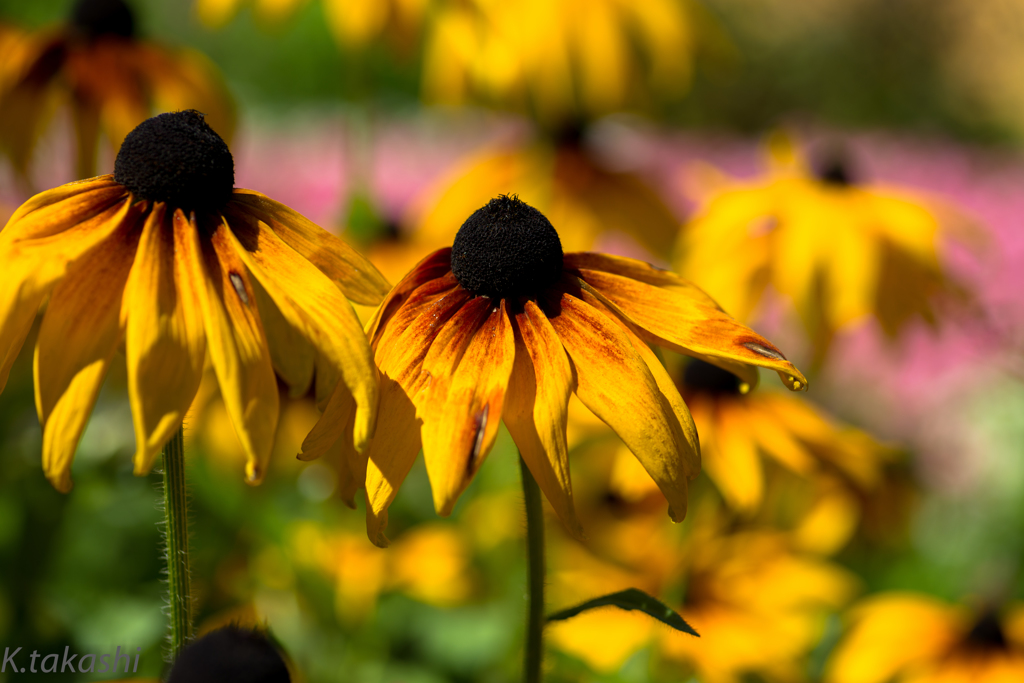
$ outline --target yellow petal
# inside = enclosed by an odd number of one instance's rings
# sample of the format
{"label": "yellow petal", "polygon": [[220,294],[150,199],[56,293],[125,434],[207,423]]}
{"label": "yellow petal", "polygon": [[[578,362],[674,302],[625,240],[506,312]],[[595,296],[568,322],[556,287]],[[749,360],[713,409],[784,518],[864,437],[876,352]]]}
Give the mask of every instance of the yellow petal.
{"label": "yellow petal", "polygon": [[277,236],[341,287],[346,297],[359,304],[378,305],[392,288],[372,263],[341,240],[286,206],[252,190],[235,189],[231,203],[232,207],[238,207],[258,220],[264,221]]}
{"label": "yellow petal", "polygon": [[[367,333],[373,343],[377,342],[382,322],[387,321],[402,307],[415,291],[430,281],[436,283],[431,287],[454,288],[456,283],[450,272],[451,248],[447,247],[436,251],[421,260],[388,294],[367,327]],[[439,279],[446,275],[449,276],[442,283]]]}
{"label": "yellow petal", "polygon": [[742,421],[749,427],[749,431],[759,447],[767,454],[795,472],[805,475],[810,474],[816,467],[813,457],[803,445],[775,418],[772,410],[766,410],[761,394],[749,396],[746,400],[735,401],[737,408],[743,412]]}
{"label": "yellow petal", "polygon": [[70,467],[80,437],[83,432],[105,376],[108,365],[121,340],[120,315],[123,292],[134,258],[139,232],[131,222],[124,222],[102,245],[102,256],[75,265],[54,290],[41,326],[34,361],[37,409],[43,430],[42,458],[44,471],[56,489],[66,492],[71,488]]}
{"label": "yellow petal", "polygon": [[320,418],[304,439],[298,459],[305,461],[315,460],[329,451],[342,437],[346,433],[345,428],[355,411],[355,402],[352,396],[343,383],[337,383],[334,391],[331,395]]}
{"label": "yellow petal", "polygon": [[350,303],[330,279],[260,222],[271,217],[261,217],[256,213],[235,212],[230,204],[225,220],[225,236],[231,240],[234,250],[270,296],[287,322],[302,334],[339,372],[356,401],[357,413],[353,437],[357,450],[363,450],[373,432],[377,413],[378,391],[376,373],[369,345],[360,323]]}
{"label": "yellow petal", "polygon": [[366,452],[367,531],[371,541],[382,548],[389,543],[384,533],[387,523],[387,509],[408,473],[421,446],[421,425],[412,397],[419,395],[428,377],[421,371],[423,360],[441,328],[459,309],[470,296],[454,280],[449,270],[446,276],[425,282],[410,293],[390,319],[383,319],[374,343],[376,352],[375,359],[381,372],[381,400],[378,418],[378,429]]}
{"label": "yellow petal", "polygon": [[196,284],[210,356],[228,413],[247,456],[246,475],[249,483],[258,483],[264,475],[273,445],[278,417],[279,397],[266,339],[258,314],[253,291],[245,265],[237,253],[227,226],[222,222],[202,226],[209,236],[201,236],[195,221],[187,221],[180,209],[174,213],[175,232],[181,230],[187,239],[186,255],[189,275]]}
{"label": "yellow petal", "polygon": [[584,404],[615,431],[646,468],[669,502],[670,514],[675,521],[681,521],[685,515],[687,500],[687,459],[684,455],[691,447],[669,401],[662,393],[646,362],[637,352],[623,328],[593,307],[568,294],[563,294],[559,303],[561,311],[550,320],[573,363],[578,383],[576,394]]}
{"label": "yellow petal", "polygon": [[423,370],[429,378],[422,402],[417,402],[418,412],[423,421],[422,434],[424,457],[438,514],[445,516],[450,514],[461,492],[466,488],[492,447],[500,425],[505,393],[512,369],[515,352],[514,337],[503,299],[498,304],[486,297],[476,297],[463,306],[441,330],[424,359]]}
{"label": "yellow petal", "polygon": [[378,421],[378,430],[367,451],[366,477],[365,481],[367,501],[367,534],[372,543],[380,547],[387,547],[389,541],[385,535],[388,519],[387,509],[410,470],[421,447],[420,424],[416,417],[416,410],[405,389],[395,380],[385,376],[381,381],[381,398]]}
{"label": "yellow petal", "polygon": [[582,280],[636,326],[645,339],[679,352],[707,360],[732,371],[736,365],[759,366],[775,370],[790,389],[806,389],[806,379],[770,342],[726,314],[700,289],[672,273],[660,270],[640,261],[594,253],[566,254],[565,268],[580,270]]}
{"label": "yellow petal", "polygon": [[128,195],[125,188],[114,181],[112,174],[69,183],[35,195],[18,208],[0,233],[0,244],[9,242],[49,237],[73,228],[79,228],[91,219],[107,214],[108,210]]}
{"label": "yellow petal", "polygon": [[576,387],[571,364],[555,331],[536,303],[527,300],[523,312],[516,314],[514,363],[505,400],[503,417],[508,430],[536,481],[563,523],[574,537],[582,539],[583,531],[575,513],[568,457],[567,435],[567,415],[569,398]]}
{"label": "yellow petal", "polygon": [[148,473],[156,456],[180,425],[197,392],[202,375],[206,346],[196,284],[189,275],[185,253],[192,243],[184,232],[192,228],[184,221],[172,221],[161,201],[155,204],[144,225],[133,267],[125,289],[121,315],[125,320],[125,345],[129,393],[136,436],[135,473],[140,475]]}
{"label": "yellow petal", "polygon": [[[4,387],[11,367],[30,329],[40,305],[54,284],[63,277],[69,265],[88,258],[125,222],[133,224],[145,209],[145,203],[130,206],[120,189],[122,200],[107,204],[103,211],[96,213],[81,205],[76,194],[68,192],[63,188],[36,196],[20,209],[0,234],[0,265],[3,269],[5,286],[0,289],[0,391]],[[52,206],[55,197],[68,198],[68,207]],[[39,207],[36,213],[24,209],[30,205]],[[53,221],[37,220],[40,216],[48,216]],[[76,225],[71,221],[79,218],[84,222]]]}
{"label": "yellow petal", "polygon": [[753,512],[760,506],[764,493],[764,478],[761,461],[753,438],[740,410],[735,410],[734,401],[718,400],[714,425],[714,436],[715,448],[705,452],[704,467],[730,506],[743,513]]}

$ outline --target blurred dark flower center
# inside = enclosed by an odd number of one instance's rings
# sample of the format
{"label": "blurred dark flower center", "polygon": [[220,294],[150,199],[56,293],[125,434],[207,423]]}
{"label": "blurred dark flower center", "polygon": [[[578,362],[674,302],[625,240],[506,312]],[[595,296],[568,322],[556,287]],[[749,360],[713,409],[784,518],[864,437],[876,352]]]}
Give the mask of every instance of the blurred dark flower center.
{"label": "blurred dark flower center", "polygon": [[710,394],[740,394],[741,380],[731,373],[704,361],[693,359],[686,365],[683,376],[683,387],[685,391]]}
{"label": "blurred dark flower center", "polygon": [[820,156],[813,165],[815,177],[826,184],[838,187],[848,187],[857,183],[858,179],[851,167],[851,163],[847,155],[842,150],[832,150]]}
{"label": "blurred dark flower center", "polygon": [[563,263],[562,247],[556,231],[544,215],[516,197],[501,195],[475,212],[465,221],[455,238],[452,251],[452,271],[458,282],[467,290],[475,294],[494,298],[535,297],[559,278]]}
{"label": "blurred dark flower center", "polygon": [[129,38],[133,36],[135,27],[134,17],[131,10],[123,0],[78,0],[73,7],[70,16],[70,24],[91,37],[96,37],[104,35],[113,35]]}
{"label": "blurred dark flower center", "polygon": [[988,649],[1007,649],[1007,641],[999,621],[995,613],[989,611],[984,614],[974,625],[965,638],[965,644],[969,647]]}
{"label": "blurred dark flower center", "polygon": [[289,683],[291,679],[285,662],[277,648],[262,631],[233,626],[229,626],[211,632],[188,645],[173,664],[166,683]]}
{"label": "blurred dark flower center", "polygon": [[165,202],[173,208],[188,210],[215,210],[223,206],[232,194],[234,183],[234,171],[232,155],[223,139],[205,123],[204,115],[193,110],[158,115],[143,122],[126,136],[115,161],[115,180],[126,187],[136,198]]}

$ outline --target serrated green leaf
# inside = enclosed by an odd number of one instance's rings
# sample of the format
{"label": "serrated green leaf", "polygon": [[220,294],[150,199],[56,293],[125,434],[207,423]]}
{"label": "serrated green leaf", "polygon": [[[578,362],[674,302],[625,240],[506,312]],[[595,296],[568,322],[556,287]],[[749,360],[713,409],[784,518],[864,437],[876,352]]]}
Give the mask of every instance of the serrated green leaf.
{"label": "serrated green leaf", "polygon": [[677,630],[699,637],[699,635],[679,614],[657,599],[636,588],[631,588],[623,591],[592,599],[574,607],[557,612],[548,616],[547,621],[556,621],[568,619],[588,610],[608,606],[613,606],[627,611],[638,610]]}

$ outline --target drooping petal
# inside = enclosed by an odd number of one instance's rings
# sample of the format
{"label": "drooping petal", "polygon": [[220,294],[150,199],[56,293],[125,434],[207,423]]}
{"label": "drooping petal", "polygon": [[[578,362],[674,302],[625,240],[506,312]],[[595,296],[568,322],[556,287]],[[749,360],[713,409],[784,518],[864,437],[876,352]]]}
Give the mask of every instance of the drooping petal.
{"label": "drooping petal", "polygon": [[534,301],[527,301],[522,312],[515,315],[515,351],[514,362],[505,399],[503,419],[524,460],[541,489],[568,530],[577,538],[583,538],[583,531],[575,512],[569,466],[567,439],[567,415],[569,399],[576,386],[570,362],[559,338],[544,314]]}
{"label": "drooping petal", "polygon": [[500,425],[505,393],[513,363],[515,347],[512,329],[503,300],[498,304],[486,297],[476,297],[467,302],[442,328],[424,359],[423,368],[427,383],[419,397],[414,397],[418,414],[423,421],[422,434],[424,457],[438,515],[450,515],[459,496],[469,483],[493,445]]}
{"label": "drooping petal", "polygon": [[399,282],[385,298],[368,327],[367,332],[372,342],[376,342],[382,321],[388,321],[409,298],[415,290],[429,282],[438,280],[447,274],[449,286],[454,286],[455,282],[450,274],[451,268],[451,248],[447,247],[434,252],[423,259]]}
{"label": "drooping petal", "polygon": [[[668,402],[685,442],[685,448],[678,452],[683,472],[687,480],[693,480],[699,475],[701,465],[700,444],[697,430],[689,410],[674,381],[660,360],[645,342],[641,339],[632,325],[622,320],[599,299],[583,289],[580,293],[581,300],[605,315],[608,319],[621,325],[633,348],[646,364],[662,395]],[[659,463],[647,461],[643,455],[637,455],[638,459],[646,469],[660,467]],[[685,507],[679,516],[685,514]],[[688,494],[684,489],[682,496]]]}
{"label": "drooping petal", "polygon": [[155,204],[144,225],[137,252],[125,290],[121,316],[125,321],[125,345],[129,393],[136,436],[135,473],[140,475],[148,473],[157,454],[180,425],[197,392],[202,375],[206,346],[202,315],[199,308],[197,286],[189,275],[185,253],[192,243],[185,231],[193,229],[187,221],[168,216],[163,202]]}
{"label": "drooping petal", "polygon": [[351,393],[344,384],[339,382],[336,386],[327,403],[320,418],[303,441],[298,459],[304,461],[314,460],[326,454],[342,437],[346,431],[350,418],[354,418],[356,405]]}
{"label": "drooping petal", "polygon": [[276,373],[288,387],[290,396],[297,397],[306,395],[316,378],[320,382],[326,380],[330,385],[330,389],[319,387],[318,400],[320,393],[327,391],[329,395],[339,383],[340,373],[336,371],[327,372],[328,364],[322,362],[318,368],[316,348],[302,335],[301,331],[292,326],[281,312],[263,286],[254,278],[249,281],[253,288],[258,311],[267,338],[273,366]]}
{"label": "drooping petal", "polygon": [[746,425],[757,444],[764,452],[795,472],[806,475],[814,471],[816,466],[813,458],[806,448],[772,415],[771,411],[763,408],[762,396],[751,396],[749,401],[737,401],[742,407],[737,406],[743,413],[741,420]]}
{"label": "drooping petal", "polygon": [[469,298],[469,294],[457,284],[449,271],[446,275],[424,283],[413,291],[390,319],[383,321],[374,344],[376,361],[381,372],[381,397],[377,431],[366,452],[367,531],[371,541],[383,548],[389,543],[384,532],[387,525],[387,509],[412,466],[421,445],[421,424],[412,397],[420,395],[427,378],[421,370],[424,358],[441,329]]}
{"label": "drooping petal", "polygon": [[351,305],[342,292],[327,276],[285,243],[263,223],[267,217],[253,218],[229,205],[223,232],[233,245],[233,249],[273,300],[283,317],[339,371],[356,402],[357,413],[353,437],[357,450],[363,450],[374,430],[379,396],[376,374],[369,346],[361,325]]}
{"label": "drooping petal", "polygon": [[37,412],[43,429],[42,457],[44,472],[56,489],[65,492],[71,489],[70,468],[77,445],[96,400],[110,361],[121,340],[120,314],[124,289],[133,262],[138,241],[138,231],[132,223],[124,222],[102,245],[102,255],[75,265],[55,288],[41,326],[34,361]]}
{"label": "drooping petal", "polygon": [[364,305],[378,305],[391,289],[389,284],[372,263],[343,241],[324,230],[294,210],[253,190],[235,189],[231,204],[258,220],[264,221],[277,236],[304,258],[341,286],[347,298]]}
{"label": "drooping petal", "polygon": [[[11,367],[30,329],[41,303],[54,284],[62,278],[69,267],[80,260],[90,258],[123,223],[134,224],[146,208],[146,203],[132,205],[123,197],[99,213],[90,214],[84,210],[74,213],[85,221],[72,228],[62,210],[40,209],[62,224],[62,232],[49,232],[45,222],[34,223],[36,215],[19,210],[20,221],[12,220],[0,235],[42,235],[35,239],[9,239],[0,243],[0,265],[4,270],[4,286],[0,288],[0,391],[4,387]],[[38,202],[45,192],[26,203]],[[31,223],[23,226],[22,220]]]}
{"label": "drooping petal", "polygon": [[725,369],[733,371],[735,364],[764,367],[775,370],[786,384],[793,390],[806,389],[806,379],[770,342],[726,314],[699,288],[670,272],[657,269],[641,261],[593,253],[576,253],[565,255],[565,268],[579,270],[582,280],[626,318],[636,326],[645,339],[691,356],[696,355],[718,365],[726,361]]}
{"label": "drooping petal", "polygon": [[368,537],[377,546],[386,547],[390,544],[385,534],[388,521],[388,508],[410,470],[421,447],[420,422],[407,390],[397,380],[384,376],[381,380],[381,399],[378,420],[378,430],[367,451],[367,458],[365,482],[367,501],[366,521]]}
{"label": "drooping petal", "polygon": [[[201,236],[194,219],[187,228],[180,228],[188,239],[185,254],[189,274],[197,286],[209,353],[227,410],[247,457],[246,475],[249,483],[257,483],[262,479],[272,450],[278,417],[279,397],[266,339],[258,313],[247,270],[236,250],[228,228],[223,222],[202,226],[209,236]],[[181,210],[175,210],[175,224],[186,220]]]}
{"label": "drooping petal", "polygon": [[753,512],[761,505],[764,489],[764,478],[761,462],[750,429],[743,419],[743,412],[734,408],[733,401],[721,401],[712,410],[711,428],[716,448],[709,451],[704,461],[705,469],[731,507],[743,513]]}
{"label": "drooping petal", "polygon": [[0,244],[17,241],[49,237],[80,226],[97,216],[106,213],[110,207],[127,197],[128,193],[124,187],[114,181],[112,174],[69,183],[33,196],[18,208],[0,233]]}
{"label": "drooping petal", "polygon": [[637,353],[623,328],[593,307],[565,292],[559,302],[560,311],[549,319],[574,364],[578,385],[575,393],[586,406],[614,430],[644,465],[670,503],[670,514],[676,522],[684,518],[687,501],[687,459],[680,456],[691,448],[670,403],[662,393],[643,358]]}

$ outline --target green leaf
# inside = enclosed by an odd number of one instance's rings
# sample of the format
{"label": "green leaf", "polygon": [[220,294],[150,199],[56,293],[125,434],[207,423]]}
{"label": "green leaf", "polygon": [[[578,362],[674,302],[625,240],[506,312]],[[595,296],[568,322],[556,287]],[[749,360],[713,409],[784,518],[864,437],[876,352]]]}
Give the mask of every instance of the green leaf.
{"label": "green leaf", "polygon": [[657,599],[636,588],[631,588],[623,591],[592,599],[574,607],[554,613],[547,617],[547,621],[556,621],[568,619],[588,610],[606,606],[613,606],[627,611],[639,610],[677,630],[699,637],[699,635],[679,614]]}

